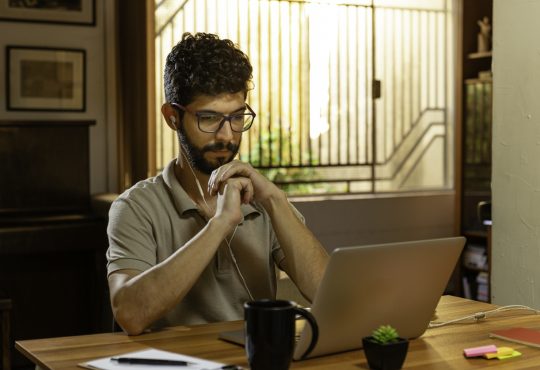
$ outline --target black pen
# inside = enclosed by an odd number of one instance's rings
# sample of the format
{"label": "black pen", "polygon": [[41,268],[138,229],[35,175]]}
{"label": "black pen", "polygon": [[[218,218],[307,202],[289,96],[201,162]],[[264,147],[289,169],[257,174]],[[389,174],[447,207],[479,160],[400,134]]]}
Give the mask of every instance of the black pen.
{"label": "black pen", "polygon": [[110,359],[119,363],[130,364],[152,365],[187,366],[194,364],[190,362],[181,360],[154,359],[146,358],[119,357],[114,357]]}

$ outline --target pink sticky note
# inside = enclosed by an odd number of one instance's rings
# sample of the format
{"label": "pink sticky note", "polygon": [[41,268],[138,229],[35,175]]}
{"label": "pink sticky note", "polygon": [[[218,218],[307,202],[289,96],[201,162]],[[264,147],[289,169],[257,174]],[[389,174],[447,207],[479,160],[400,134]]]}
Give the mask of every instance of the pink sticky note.
{"label": "pink sticky note", "polygon": [[469,348],[464,349],[464,355],[467,357],[473,357],[482,356],[487,353],[497,353],[497,347],[494,345],[489,345],[485,346]]}

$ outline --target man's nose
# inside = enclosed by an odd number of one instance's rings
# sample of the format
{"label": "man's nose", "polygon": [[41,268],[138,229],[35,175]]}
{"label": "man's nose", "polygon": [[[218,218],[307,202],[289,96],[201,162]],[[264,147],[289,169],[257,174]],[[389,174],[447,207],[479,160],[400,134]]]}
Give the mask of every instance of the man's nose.
{"label": "man's nose", "polygon": [[218,139],[222,141],[228,141],[232,140],[234,136],[233,137],[232,124],[230,118],[225,118],[225,123],[224,121],[221,127],[217,132],[216,130],[216,139]]}

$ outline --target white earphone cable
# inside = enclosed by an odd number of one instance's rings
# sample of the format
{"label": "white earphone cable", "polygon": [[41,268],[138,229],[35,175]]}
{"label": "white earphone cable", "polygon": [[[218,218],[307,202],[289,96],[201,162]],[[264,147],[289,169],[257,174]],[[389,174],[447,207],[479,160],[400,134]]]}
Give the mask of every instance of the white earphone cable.
{"label": "white earphone cable", "polygon": [[234,237],[238,226],[237,224],[230,239],[225,238],[225,242],[226,242],[231,260],[232,260],[239,277],[241,280],[244,287],[250,298],[250,300],[254,300],[254,298],[240,269],[237,261],[231,248],[230,243]]}
{"label": "white earphone cable", "polygon": [[532,313],[536,314],[540,314],[540,311],[530,307],[522,305],[507,305],[491,310],[483,312],[482,311],[469,315],[455,319],[447,321],[441,322],[431,321],[428,326],[428,328],[435,328],[439,327],[468,320],[473,320],[476,322],[485,319],[489,316],[492,316],[497,313],[512,310],[522,310],[533,311]]}
{"label": "white earphone cable", "polygon": [[[225,241],[228,248],[228,253],[232,261],[236,271],[241,281],[243,286],[251,300],[255,300],[240,269],[237,261],[230,245],[234,237],[238,227],[238,224],[236,226],[229,240],[225,236]],[[199,192],[202,197],[203,201],[206,206],[209,213],[211,213],[211,209],[205,198],[203,190],[197,177],[194,172],[189,160],[186,157],[181,146],[180,150],[186,161],[196,182]]]}

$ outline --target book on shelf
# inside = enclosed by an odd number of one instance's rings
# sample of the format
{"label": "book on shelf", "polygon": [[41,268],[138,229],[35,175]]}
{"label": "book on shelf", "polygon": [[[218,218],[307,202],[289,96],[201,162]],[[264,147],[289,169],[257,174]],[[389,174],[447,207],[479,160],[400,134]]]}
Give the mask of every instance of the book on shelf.
{"label": "book on shelf", "polygon": [[480,272],[479,272],[476,278],[476,282],[479,284],[488,285],[489,281],[489,276],[488,272],[484,271]]}
{"label": "book on shelf", "polygon": [[488,302],[489,300],[489,289],[487,284],[478,284],[477,289],[477,295],[476,299],[480,301]]}
{"label": "book on shelf", "polygon": [[471,290],[468,280],[469,279],[465,276],[462,277],[463,294],[464,298],[471,299],[472,299]]}
{"label": "book on shelf", "polygon": [[491,134],[492,98],[492,87],[488,80],[476,80],[466,84],[466,116],[464,132],[464,159],[466,164],[491,164]]}

